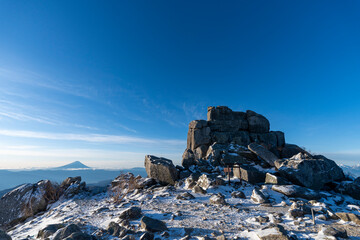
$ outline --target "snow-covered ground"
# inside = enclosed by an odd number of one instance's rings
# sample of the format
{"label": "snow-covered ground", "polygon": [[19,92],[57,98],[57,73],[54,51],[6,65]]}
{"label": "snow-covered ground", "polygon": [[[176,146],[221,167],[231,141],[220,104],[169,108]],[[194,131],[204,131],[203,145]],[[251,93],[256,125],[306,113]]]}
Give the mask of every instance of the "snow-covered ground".
{"label": "snow-covered ground", "polygon": [[[101,236],[101,239],[119,239],[104,232],[110,222],[120,223],[119,214],[130,206],[137,206],[141,208],[143,215],[164,221],[169,229],[169,236],[165,239],[180,239],[189,234],[192,239],[200,239],[205,236],[212,237],[223,235],[228,239],[260,239],[265,235],[271,234],[274,229],[265,227],[278,224],[285,228],[288,236],[296,236],[300,239],[335,239],[323,234],[322,226],[328,225],[346,230],[351,239],[360,239],[360,231],[355,223],[338,220],[326,220],[319,214],[315,214],[315,226],[310,214],[302,218],[294,219],[290,217],[288,211],[292,203],[290,199],[280,193],[271,190],[271,185],[266,186],[261,189],[262,193],[269,196],[272,204],[258,204],[253,202],[250,197],[255,186],[246,183],[240,184],[237,179],[232,179],[232,185],[213,186],[208,189],[206,194],[198,194],[186,189],[184,184],[176,187],[168,186],[142,190],[138,189],[128,195],[119,203],[115,203],[110,192],[105,192],[95,195],[89,192],[82,193],[70,199],[63,198],[49,206],[48,210],[14,227],[9,233],[13,239],[35,239],[39,231],[50,224],[59,223],[77,223],[84,232],[97,236]],[[348,212],[359,213],[359,202],[349,197],[343,197],[344,202],[337,205],[337,197],[343,198],[335,195],[312,203],[312,209],[330,209],[335,212]],[[212,194],[222,193],[225,197],[226,205],[215,205],[208,203]],[[141,230],[140,219],[130,221],[130,225],[136,231],[139,238]],[[188,200],[180,200],[175,197],[185,192],[191,193],[195,198]],[[231,193],[235,191],[241,191],[245,193],[246,199],[231,197]],[[260,215],[269,221],[263,222],[259,220]],[[160,232],[154,236],[164,239]]]}

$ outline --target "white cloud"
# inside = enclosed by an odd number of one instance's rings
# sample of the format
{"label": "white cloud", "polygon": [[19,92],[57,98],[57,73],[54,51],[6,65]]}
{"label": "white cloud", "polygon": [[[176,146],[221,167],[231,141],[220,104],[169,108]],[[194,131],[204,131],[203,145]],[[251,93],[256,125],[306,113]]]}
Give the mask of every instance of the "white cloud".
{"label": "white cloud", "polygon": [[129,136],[115,135],[93,134],[81,134],[59,133],[38,132],[32,131],[5,130],[0,130],[0,135],[5,136],[13,137],[30,138],[41,139],[54,140],[75,141],[79,141],[101,143],[113,143],[118,144],[135,143],[163,145],[185,145],[187,141],[172,139],[156,139],[135,137]]}

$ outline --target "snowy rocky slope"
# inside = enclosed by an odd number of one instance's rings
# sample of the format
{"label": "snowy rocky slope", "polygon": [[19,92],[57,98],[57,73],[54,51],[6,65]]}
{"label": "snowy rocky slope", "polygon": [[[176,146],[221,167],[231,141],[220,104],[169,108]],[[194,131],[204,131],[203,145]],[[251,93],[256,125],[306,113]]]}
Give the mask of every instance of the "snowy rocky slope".
{"label": "snowy rocky slope", "polygon": [[[108,187],[89,187],[79,178],[67,178],[60,186],[45,180],[34,184],[26,184],[4,195],[0,200],[0,230],[0,239],[112,239],[259,239],[264,240],[287,239],[360,239],[360,178],[355,179],[344,174],[343,170],[332,160],[320,155],[312,155],[296,145],[285,143],[285,134],[279,131],[270,131],[270,123],[265,117],[252,111],[234,112],[226,107],[208,107],[208,121],[202,120],[192,121],[189,125],[187,148],[183,155],[182,166],[175,166],[171,160],[149,155],[145,156],[145,166],[147,178],[130,174],[123,174],[115,178]],[[230,184],[227,177],[231,177]]]}

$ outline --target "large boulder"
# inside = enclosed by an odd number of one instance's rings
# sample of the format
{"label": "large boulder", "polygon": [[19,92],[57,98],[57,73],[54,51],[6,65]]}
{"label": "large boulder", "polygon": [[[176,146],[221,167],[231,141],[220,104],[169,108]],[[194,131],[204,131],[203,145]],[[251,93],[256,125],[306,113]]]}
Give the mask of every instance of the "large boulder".
{"label": "large boulder", "polygon": [[184,152],[182,156],[182,166],[186,168],[190,168],[189,167],[196,164],[195,157],[195,156],[192,150],[187,148]]}
{"label": "large boulder", "polygon": [[166,225],[163,221],[151,218],[147,216],[144,216],[141,220],[141,228],[145,230],[145,231],[154,232],[162,232],[168,230],[167,226]]}
{"label": "large boulder", "polygon": [[281,158],[290,158],[299,153],[305,153],[309,154],[308,152],[298,146],[294,144],[285,144],[285,142],[281,150]]}
{"label": "large boulder", "polygon": [[264,183],[266,175],[266,173],[261,171],[254,167],[249,165],[245,165],[245,164],[238,168],[234,168],[233,171],[234,176],[239,179],[244,180],[252,184],[260,183]]}
{"label": "large boulder", "polygon": [[329,184],[335,181],[341,181],[345,177],[343,172],[341,168],[332,160],[328,159],[324,157],[323,158],[315,159],[307,154],[300,153],[290,159],[282,161],[278,166],[278,170],[281,175],[292,182],[298,185],[304,186],[313,189],[318,190],[323,189],[326,184]]}
{"label": "large boulder", "polygon": [[347,181],[341,182],[337,188],[335,188],[335,191],[342,193],[340,194],[345,194],[350,196],[354,198],[355,199],[360,200],[360,176],[353,181]]}
{"label": "large boulder", "polygon": [[55,189],[49,180],[45,180],[39,182],[35,184],[24,184],[13,190],[4,195],[0,200],[0,228],[7,228],[12,226],[24,220],[29,217],[33,216],[39,212],[46,210],[47,205],[49,201],[53,196]]}
{"label": "large boulder", "polygon": [[265,161],[271,166],[275,166],[275,161],[278,160],[278,157],[268,150],[261,145],[260,145],[256,143],[252,143],[248,145],[249,150],[256,154],[258,156]]}
{"label": "large boulder", "polygon": [[169,184],[174,185],[176,180],[178,180],[178,176],[179,174],[177,169],[173,164],[171,160],[165,158],[161,158],[154,156],[150,155],[146,155],[145,158],[145,167],[148,177],[156,179],[160,182],[164,184]]}
{"label": "large boulder", "polygon": [[253,111],[249,110],[247,110],[246,113],[249,126],[249,131],[252,133],[265,133],[269,132],[270,127],[270,123],[269,122],[265,117]]}
{"label": "large boulder", "polygon": [[303,187],[295,185],[274,185],[273,187],[272,185],[272,190],[283,194],[287,196],[288,197],[297,198],[301,198],[309,200],[316,200],[321,198],[322,197],[320,193],[316,191]]}

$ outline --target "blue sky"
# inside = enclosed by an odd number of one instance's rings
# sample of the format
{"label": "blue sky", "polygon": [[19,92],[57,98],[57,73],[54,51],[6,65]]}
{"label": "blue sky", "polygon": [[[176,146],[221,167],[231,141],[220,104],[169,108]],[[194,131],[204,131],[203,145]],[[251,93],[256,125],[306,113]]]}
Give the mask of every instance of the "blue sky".
{"label": "blue sky", "polygon": [[143,166],[144,154],[155,154],[171,158],[178,164],[185,148],[188,123],[194,119],[206,119],[207,106],[227,105],[235,110],[243,111],[250,109],[265,115],[271,121],[271,129],[285,131],[287,142],[298,144],[316,153],[326,154],[339,162],[354,164],[360,160],[360,14],[360,2],[354,1],[125,1],[0,1],[0,168],[13,168],[55,166],[78,160],[91,166],[115,168]]}

